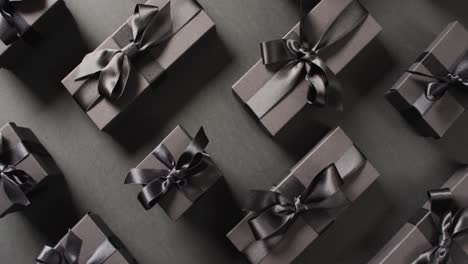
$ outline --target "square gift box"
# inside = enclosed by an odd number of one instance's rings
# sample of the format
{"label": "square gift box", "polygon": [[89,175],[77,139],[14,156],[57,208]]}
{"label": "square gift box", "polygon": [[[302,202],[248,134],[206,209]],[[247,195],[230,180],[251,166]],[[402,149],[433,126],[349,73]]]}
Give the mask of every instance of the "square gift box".
{"label": "square gift box", "polygon": [[[378,177],[379,173],[347,136],[341,128],[336,128],[321,140],[290,172],[278,185],[274,186],[267,196],[278,195],[281,206],[275,203],[273,209],[293,214],[285,216],[290,219],[275,232],[269,232],[276,229],[269,224],[273,223],[285,223],[283,220],[275,218],[282,215],[266,215],[261,212],[269,212],[269,208],[257,208],[260,213],[252,211],[236,226],[226,235],[237,249],[241,252],[253,263],[271,264],[275,263],[290,263],[328,228],[342,212],[348,208]],[[331,193],[325,197],[324,184],[332,183],[336,192]],[[316,210],[320,206],[307,199],[323,200],[326,209]],[[270,203],[263,200],[260,204],[265,205]],[[271,233],[266,237],[264,233]],[[307,210],[308,205],[311,210]]]}
{"label": "square gift box", "polygon": [[[222,177],[222,173],[204,151],[205,146],[209,143],[203,129],[199,130],[195,137],[191,137],[181,126],[177,126],[136,168],[131,170],[126,180],[126,184],[142,184],[143,188],[138,197],[143,206],[148,210],[157,203],[169,217],[174,221],[178,219],[204,194]],[[198,149],[197,151],[193,152],[194,149]]]}
{"label": "square gift box", "polygon": [[14,123],[8,123],[0,129],[0,214],[0,218],[9,213],[22,209],[30,203],[28,199],[31,193],[42,185],[48,177],[52,176],[59,175],[60,171],[50,155],[30,129],[18,126]]}
{"label": "square gift box", "polygon": [[68,258],[77,259],[77,264],[95,263],[110,264],[137,264],[136,260],[132,257],[121,241],[115,235],[98,215],[89,213],[82,218],[54,247],[45,246],[36,259],[37,264],[44,263],[70,263]]}
{"label": "square gift box", "polygon": [[[390,240],[368,263],[371,264],[389,264],[412,263],[422,254],[431,250],[437,245],[441,234],[438,224],[434,222],[433,213],[431,210],[431,205],[428,201],[423,207],[419,209],[412,219],[405,224]],[[441,190],[445,192],[449,191],[455,204],[459,208],[466,208],[468,205],[468,167],[464,167],[456,172],[443,186]],[[453,263],[468,263],[468,240],[465,234],[460,233],[454,236],[450,233],[450,244],[447,244],[447,253],[452,257],[465,256],[462,262],[458,261]],[[432,195],[432,208],[434,208],[436,195]],[[441,209],[453,209],[451,204],[445,204],[446,208]]]}
{"label": "square gift box", "polygon": [[114,120],[147,89],[160,78],[196,43],[211,31],[215,29],[215,24],[195,0],[149,0],[144,4],[137,5],[133,16],[106,40],[94,51],[86,56],[81,64],[61,81],[80,106],[88,115],[99,129],[103,130]]}
{"label": "square gift box", "polygon": [[419,133],[426,137],[441,138],[460,116],[468,105],[468,93],[465,86],[456,79],[468,81],[468,74],[463,69],[463,61],[467,61],[468,33],[464,27],[457,21],[449,24],[419,57],[409,70],[415,73],[406,72],[387,93],[386,98]]}
{"label": "square gift box", "polygon": [[59,5],[64,5],[63,0],[38,0],[34,1],[22,0],[5,0],[0,6],[0,37],[0,63],[9,63],[14,58],[16,53],[21,52],[21,50],[35,45],[38,40],[46,33],[48,28]]}
{"label": "square gift box", "polygon": [[[295,85],[292,89],[283,95],[281,99],[277,100],[278,93],[272,94],[264,89],[269,82],[278,76],[279,70],[275,64],[264,65],[269,62],[263,56],[263,63],[261,59],[232,86],[233,91],[267,130],[271,135],[275,135],[295,116],[302,110],[308,110],[308,91],[309,85],[305,78],[299,77],[299,80],[290,81]],[[364,20],[343,39],[329,47],[321,48],[317,54],[320,59],[318,63],[323,64],[331,74],[327,75],[338,74],[351,60],[375,38],[382,28],[371,15],[365,14]],[[367,12],[363,6],[356,0],[321,0],[307,15],[302,21],[304,38],[308,40],[309,44],[316,43],[337,18],[341,16],[350,17],[344,11],[357,5],[363,12]],[[263,104],[269,97],[276,98],[277,103],[273,104],[269,110],[255,113],[257,105]],[[300,31],[300,24],[297,24],[283,39],[296,39]],[[285,55],[285,50],[274,52],[268,58],[274,60]],[[262,43],[262,47],[268,51],[268,43]],[[347,24],[341,27],[346,28]],[[270,86],[267,90],[272,90]]]}

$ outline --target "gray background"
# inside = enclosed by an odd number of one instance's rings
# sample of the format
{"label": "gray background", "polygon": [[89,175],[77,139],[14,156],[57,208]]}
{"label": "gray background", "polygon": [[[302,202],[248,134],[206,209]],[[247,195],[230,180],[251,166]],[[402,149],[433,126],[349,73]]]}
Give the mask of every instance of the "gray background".
{"label": "gray background", "polygon": [[[468,160],[467,140],[461,137],[468,133],[467,116],[463,117],[448,133],[443,140],[436,141],[419,137],[382,97],[402,73],[450,21],[458,20],[468,27],[467,2],[460,0],[362,0],[365,5],[385,29],[339,76],[346,88],[345,111],[340,114],[323,111],[310,111],[302,115],[275,139],[270,138],[232,94],[231,86],[259,57],[258,42],[281,37],[298,21],[298,1],[287,0],[199,0],[216,23],[218,33],[208,36],[168,73],[170,78],[149,92],[118,121],[109,134],[98,131],[59,82],[80,60],[85,52],[94,48],[117,28],[131,13],[134,4],[129,0],[65,0],[70,12],[51,28],[56,33],[13,69],[0,69],[0,123],[11,121],[31,128],[53,155],[65,175],[50,182],[48,189],[36,196],[32,205],[26,212],[10,215],[0,221],[0,262],[11,264],[31,263],[44,243],[53,244],[88,211],[98,213],[127,246],[140,263],[247,263],[224,236],[242,216],[237,207],[237,200],[251,188],[267,188],[285,176],[285,172],[311,148],[330,127],[341,126],[381,172],[381,177],[338,221],[297,259],[296,263],[363,263],[370,259],[426,199],[424,190],[440,186],[458,166],[455,160]],[[207,195],[179,222],[173,223],[157,208],[145,212],[136,199],[138,188],[121,184],[128,169],[139,163],[178,123],[194,134],[200,125],[204,126],[211,141],[208,151],[224,172],[226,179]]]}

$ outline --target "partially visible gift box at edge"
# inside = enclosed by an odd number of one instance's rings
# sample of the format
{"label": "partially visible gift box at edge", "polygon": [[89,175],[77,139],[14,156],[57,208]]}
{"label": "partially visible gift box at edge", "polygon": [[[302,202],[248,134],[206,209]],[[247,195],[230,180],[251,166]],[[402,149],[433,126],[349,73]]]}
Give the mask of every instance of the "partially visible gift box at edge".
{"label": "partially visible gift box at edge", "polygon": [[[113,122],[154,83],[164,77],[170,78],[174,77],[172,73],[167,73],[189,50],[207,34],[215,30],[215,24],[199,4],[193,0],[150,0],[143,4],[136,5],[133,15],[123,25],[92,52],[86,55],[81,63],[67,76],[62,80],[63,84],[83,110],[100,130],[105,130]],[[178,73],[177,78],[181,78],[182,73]]]}
{"label": "partially visible gift box at edge", "polygon": [[336,76],[375,38],[382,28],[359,1],[353,0],[322,0],[281,40],[270,41],[261,43],[261,50],[262,60],[258,61],[252,68],[233,85],[233,91],[251,113],[266,129],[273,136],[283,129],[295,117],[301,112],[314,110],[309,104],[339,109],[341,102],[339,90],[347,84],[340,84]]}
{"label": "partially visible gift box at edge", "polygon": [[0,218],[10,213],[24,209],[31,203],[35,203],[33,194],[44,187],[46,182],[50,177],[60,175],[60,171],[49,153],[40,142],[30,129],[18,126],[14,123],[8,123],[0,129]]}
{"label": "partially visible gift box at edge", "polygon": [[44,246],[42,250],[36,258],[37,264],[67,263],[82,264],[136,264],[137,262],[127,249],[124,244],[111,230],[103,220],[96,214],[88,213],[72,228],[71,228],[55,246]]}
{"label": "partially visible gift box at edge", "polygon": [[458,22],[452,22],[445,28],[411,66],[408,70],[386,94],[386,98],[421,135],[434,138],[441,138],[465,111],[468,106],[468,31]]}
{"label": "partially visible gift box at edge", "polygon": [[57,21],[60,20],[60,13],[67,9],[63,0],[35,0],[31,1],[27,0],[6,0],[0,2],[0,66],[7,67],[11,67],[15,66],[18,59],[22,59],[24,55],[34,51],[48,38],[52,35]]}
{"label": "partially visible gift box at edge", "polygon": [[254,264],[281,264],[290,263],[332,225],[342,212],[348,209],[371,185],[379,176],[378,172],[358,147],[354,145],[350,138],[338,127],[325,136],[307,155],[292,168],[287,176],[278,184],[268,191],[252,191],[244,203],[243,210],[250,212],[226,235],[236,248],[241,252]]}
{"label": "partially visible gift box at edge", "polygon": [[467,225],[468,215],[466,209],[468,206],[468,167],[465,166],[456,171],[444,185],[439,189],[429,190],[429,201],[416,211],[413,217],[406,223],[401,228],[373,258],[367,263],[372,264],[392,264],[411,263],[415,264],[432,263],[468,263],[468,229]]}

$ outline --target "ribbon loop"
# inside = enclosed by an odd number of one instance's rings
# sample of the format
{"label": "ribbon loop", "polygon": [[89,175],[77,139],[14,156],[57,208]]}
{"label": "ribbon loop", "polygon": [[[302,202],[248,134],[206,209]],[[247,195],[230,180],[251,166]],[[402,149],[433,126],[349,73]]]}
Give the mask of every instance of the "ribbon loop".
{"label": "ribbon loop", "polygon": [[202,175],[211,164],[207,161],[208,156],[204,151],[209,142],[203,128],[200,128],[196,135],[191,141],[177,161],[175,160],[173,156],[164,144],[160,144],[153,152],[153,156],[161,162],[167,169],[160,170],[150,169],[139,169],[137,168],[130,170],[125,180],[125,184],[138,184],[145,185],[137,197],[146,210],[151,209],[171,188],[175,187],[183,191],[191,184],[191,180]]}

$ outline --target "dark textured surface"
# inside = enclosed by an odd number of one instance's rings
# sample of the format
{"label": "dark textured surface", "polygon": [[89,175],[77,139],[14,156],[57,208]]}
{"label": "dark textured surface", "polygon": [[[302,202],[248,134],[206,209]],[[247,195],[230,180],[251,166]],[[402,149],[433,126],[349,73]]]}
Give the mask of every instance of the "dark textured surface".
{"label": "dark textured surface", "polygon": [[[0,263],[17,264],[31,264],[44,243],[54,243],[87,211],[98,213],[121,239],[141,264],[166,263],[247,263],[224,236],[241,217],[235,202],[251,188],[267,188],[285,176],[284,172],[309,150],[326,131],[325,126],[340,125],[364,152],[382,174],[378,182],[339,219],[336,224],[297,259],[296,263],[365,263],[424,202],[426,189],[440,186],[456,168],[455,159],[468,161],[467,140],[461,137],[468,133],[468,116],[464,115],[443,140],[435,141],[419,137],[382,96],[388,89],[449,22],[457,19],[466,26],[468,2],[457,0],[434,1],[380,0],[362,0],[384,29],[378,38],[339,75],[346,88],[345,113],[332,114],[322,111],[305,114],[276,139],[271,139],[232,94],[231,86],[259,57],[258,42],[280,37],[297,22],[297,0],[199,0],[217,25],[218,33],[205,39],[168,75],[168,79],[138,102],[113,128],[112,136],[98,131],[59,82],[79,62],[85,51],[95,47],[118,27],[131,14],[133,3],[129,0],[65,0],[70,12],[53,27],[58,32],[13,70],[0,69],[0,124],[10,121],[32,129],[55,158],[65,176],[50,183],[47,191],[38,195],[27,212],[8,216],[0,221]],[[211,141],[208,151],[224,172],[226,180],[204,198],[179,222],[173,223],[158,208],[145,212],[136,200],[137,188],[122,185],[127,170],[138,164],[159,141],[179,123],[192,133],[203,124]]]}

